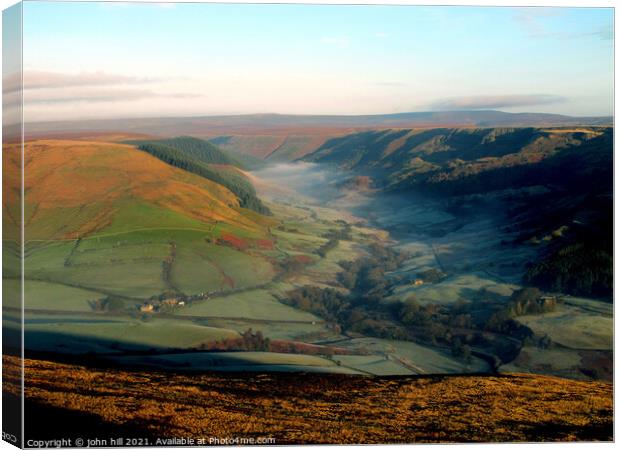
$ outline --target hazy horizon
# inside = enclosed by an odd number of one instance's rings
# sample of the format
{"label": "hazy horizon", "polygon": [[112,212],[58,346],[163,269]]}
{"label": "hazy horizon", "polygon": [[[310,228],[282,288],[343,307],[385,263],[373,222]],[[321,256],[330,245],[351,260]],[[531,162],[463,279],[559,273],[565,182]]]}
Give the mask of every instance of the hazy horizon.
{"label": "hazy horizon", "polygon": [[264,116],[319,117],[376,117],[396,115],[438,113],[466,113],[489,112],[513,114],[533,114],[565,116],[569,118],[613,118],[613,114],[605,115],[577,116],[557,113],[524,111],[522,112],[513,112],[498,110],[484,109],[486,110],[430,110],[406,111],[395,113],[351,114],[337,114],[319,113],[313,114],[291,113],[263,112],[234,114],[205,114],[199,113],[183,115],[152,115],[117,117],[93,118],[53,119],[28,122],[32,123],[76,122],[84,122],[101,120],[103,121],[126,120],[172,119],[211,118],[215,118]]}
{"label": "hazy horizon", "polygon": [[[35,2],[24,3],[24,88],[25,118],[28,122],[96,119],[273,114],[317,115],[368,115],[434,111],[490,110],[587,116],[609,116],[613,115],[613,10],[609,8],[361,6],[279,4],[69,3]],[[16,84],[5,78],[4,97],[11,102]]]}

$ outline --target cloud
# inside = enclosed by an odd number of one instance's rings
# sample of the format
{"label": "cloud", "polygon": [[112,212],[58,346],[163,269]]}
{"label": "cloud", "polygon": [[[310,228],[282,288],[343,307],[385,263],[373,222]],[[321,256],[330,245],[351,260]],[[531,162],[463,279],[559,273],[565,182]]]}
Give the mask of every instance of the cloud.
{"label": "cloud", "polygon": [[614,29],[612,24],[610,24],[597,30],[589,34],[591,35],[598,36],[600,39],[605,40],[613,40],[614,38]]}
{"label": "cloud", "polygon": [[590,37],[598,37],[602,40],[613,40],[614,31],[611,23],[599,28],[584,32],[562,31],[550,31],[547,23],[550,18],[557,17],[562,14],[561,8],[528,7],[530,8],[517,8],[513,19],[523,28],[530,37],[537,38],[576,39]]}
{"label": "cloud", "polygon": [[516,13],[514,16],[514,20],[531,36],[539,36],[546,33],[546,29],[543,21],[549,18],[558,16],[561,13],[555,9],[540,7],[526,7],[524,8],[515,8]]}
{"label": "cloud", "polygon": [[[170,99],[199,98],[203,95],[180,92],[173,92],[170,87],[162,88],[161,83],[169,80],[163,79],[131,76],[98,72],[93,72],[74,74],[38,71],[25,71],[23,75],[23,96],[25,105],[64,105],[92,103],[132,102],[159,98]],[[3,100],[6,105],[13,107],[19,107],[22,102],[21,90],[22,78],[20,72],[7,75],[3,79]],[[154,83],[159,89],[153,88]]]}
{"label": "cloud", "polygon": [[614,30],[611,24],[589,32],[565,32],[545,33],[539,37],[545,37],[565,39],[574,39],[592,37],[597,37],[602,40],[613,40],[614,34]]}
{"label": "cloud", "polygon": [[321,39],[321,43],[325,45],[327,45],[334,46],[338,48],[343,49],[349,48],[350,44],[350,39],[347,37],[325,37]]}
{"label": "cloud", "polygon": [[[129,76],[99,72],[86,72],[74,74],[40,71],[25,71],[23,74],[23,86],[24,90],[63,88],[77,86],[99,86],[122,85],[131,85],[158,82],[163,80],[155,78],[139,77]],[[19,91],[22,82],[21,73],[14,73],[4,77],[3,82],[3,94]]]}
{"label": "cloud", "polygon": [[154,98],[192,98],[199,97],[199,95],[184,93],[158,93],[151,90],[141,89],[133,89],[85,88],[71,88],[59,90],[37,90],[24,93],[24,101],[28,103],[64,103],[87,102],[108,102],[131,101]]}
{"label": "cloud", "polygon": [[545,105],[561,103],[568,101],[565,97],[555,95],[537,94],[532,95],[485,95],[477,96],[457,97],[437,100],[429,105],[429,108],[433,110],[466,110],[487,109],[506,108],[528,106]]}

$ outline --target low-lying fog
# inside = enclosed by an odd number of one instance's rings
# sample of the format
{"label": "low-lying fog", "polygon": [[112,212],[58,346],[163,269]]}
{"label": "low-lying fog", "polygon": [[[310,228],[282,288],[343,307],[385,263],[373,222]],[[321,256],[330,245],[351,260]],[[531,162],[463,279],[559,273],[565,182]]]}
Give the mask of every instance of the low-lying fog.
{"label": "low-lying fog", "polygon": [[257,186],[258,193],[275,199],[290,196],[301,196],[307,201],[322,202],[331,201],[339,195],[337,183],[343,179],[343,174],[335,168],[328,168],[319,164],[303,162],[295,163],[281,163],[269,166],[260,170],[251,173],[261,180]]}
{"label": "low-lying fog", "polygon": [[404,296],[414,292],[421,300],[453,302],[460,298],[470,298],[480,288],[489,289],[502,296],[508,296],[520,283],[524,264],[532,254],[532,249],[524,247],[507,252],[500,242],[507,237],[501,233],[501,218],[496,212],[475,209],[475,213],[456,214],[442,202],[417,194],[386,194],[374,189],[357,188],[356,183],[347,183],[354,175],[333,167],[312,163],[284,163],[271,166],[254,173],[258,194],[275,201],[298,202],[346,211],[374,226],[388,231],[398,247],[409,252],[411,257],[398,272],[415,277],[416,273],[433,268],[440,270],[448,276],[440,284],[415,287],[407,283],[395,291]]}

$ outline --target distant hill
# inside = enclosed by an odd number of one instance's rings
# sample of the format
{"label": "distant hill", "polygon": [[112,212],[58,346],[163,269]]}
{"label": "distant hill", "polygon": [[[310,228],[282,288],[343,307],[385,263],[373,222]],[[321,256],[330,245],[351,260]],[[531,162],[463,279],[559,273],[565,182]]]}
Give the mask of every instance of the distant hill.
{"label": "distant hill", "polygon": [[[27,123],[26,138],[67,138],[67,134],[86,133],[131,133],[166,138],[174,136],[190,136],[206,139],[231,154],[249,168],[256,167],[251,162],[260,159],[275,162],[282,162],[294,160],[312,152],[330,139],[361,131],[372,130],[450,127],[540,127],[613,125],[613,117],[576,117],[554,114],[532,113],[510,113],[499,111],[488,110],[484,111],[439,111],[368,115],[310,115],[264,114],[185,117],[112,119],[97,120]],[[249,161],[238,155],[250,155]]]}
{"label": "distant hill", "polygon": [[[400,190],[416,187],[423,187],[426,193],[436,192],[461,194],[483,192],[499,189],[514,188],[554,181],[561,182],[569,174],[550,169],[554,161],[567,162],[564,157],[571,154],[584,158],[583,170],[610,169],[612,129],[593,127],[569,128],[527,128],[464,128],[404,129],[359,132],[327,141],[314,152],[303,157],[302,161],[332,164],[341,168],[366,172],[385,188]],[[536,168],[544,164],[544,171],[535,177],[524,174]],[[578,170],[581,166],[572,162],[573,169]]]}
{"label": "distant hill", "polygon": [[159,136],[176,136],[181,135],[204,136],[220,136],[242,134],[269,134],[276,131],[285,132],[297,128],[296,134],[303,134],[300,129],[331,128],[426,128],[447,126],[454,127],[472,126],[481,127],[565,126],[584,125],[612,125],[612,117],[574,117],[555,114],[533,113],[512,113],[490,110],[482,111],[440,111],[369,115],[305,115],[265,114],[189,117],[115,119],[29,123],[27,127],[27,135],[34,134],[86,131],[107,131],[141,133]]}

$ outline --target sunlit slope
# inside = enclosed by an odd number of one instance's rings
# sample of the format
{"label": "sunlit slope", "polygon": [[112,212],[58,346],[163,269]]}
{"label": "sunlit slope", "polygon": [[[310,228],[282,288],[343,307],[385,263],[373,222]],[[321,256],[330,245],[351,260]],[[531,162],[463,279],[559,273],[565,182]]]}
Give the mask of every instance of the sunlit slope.
{"label": "sunlit slope", "polygon": [[256,195],[255,189],[246,178],[228,170],[237,168],[240,163],[236,163],[223,152],[208,142],[197,139],[184,137],[159,141],[133,141],[128,143],[170,165],[212,181],[225,187],[235,194],[239,201],[239,206],[255,211],[261,214],[270,215],[270,211]]}
{"label": "sunlit slope", "polygon": [[[302,158],[307,161],[337,165],[341,168],[370,172],[377,183],[399,190],[415,187],[422,187],[428,190],[462,194],[464,188],[469,192],[487,191],[491,189],[504,188],[508,185],[513,188],[515,183],[524,184],[522,171],[547,161],[552,162],[565,155],[591,155],[591,159],[607,151],[612,134],[611,128],[596,127],[588,128],[575,128],[548,129],[534,128],[447,128],[425,129],[400,129],[360,132],[327,141],[313,153]],[[532,184],[538,179],[534,178],[528,184]]]}
{"label": "sunlit slope", "polygon": [[[92,369],[82,366],[26,359],[24,363],[29,384],[26,401],[26,413],[42,426],[29,427],[30,439],[59,438],[67,435],[67,423],[80,424],[79,431],[82,437],[100,437],[102,428],[111,430],[110,435],[136,432],[140,437],[179,436],[268,436],[275,438],[276,444],[354,444],[418,442],[523,442],[593,440],[611,441],[613,437],[613,386],[607,383],[574,381],[552,377],[523,374],[504,376],[426,377],[421,378],[401,377],[390,378],[319,374],[265,374],[251,378],[212,373],[198,374],[143,374],[115,369]],[[5,378],[18,381],[23,362],[16,357],[5,356]]]}
{"label": "sunlit slope", "polygon": [[6,240],[18,241],[21,233],[20,229],[21,205],[21,153],[19,144],[3,144],[2,151],[3,178],[2,182],[3,186],[3,195],[2,193],[3,207],[2,219],[3,227],[3,239]]}
{"label": "sunlit slope", "polygon": [[[124,298],[126,308],[135,309],[140,300],[166,292],[190,295],[247,288],[271,281],[277,270],[257,243],[270,242],[270,230],[275,220],[239,206],[239,198],[226,187],[200,176],[172,166],[149,154],[129,145],[107,142],[61,140],[39,140],[26,143],[25,254],[25,275],[27,284],[40,283],[45,289],[29,289],[25,308],[35,310],[61,310],[75,313],[92,310],[92,301],[108,296]],[[6,271],[5,278],[16,278],[19,273]],[[12,182],[7,188],[17,189],[19,183]],[[6,163],[17,164],[13,159],[5,156]]]}
{"label": "sunlit slope", "polygon": [[208,231],[216,224],[225,224],[247,231],[259,231],[263,226],[256,214],[248,215],[240,208],[237,197],[225,187],[201,177],[171,166],[146,153],[128,145],[97,142],[47,140],[28,142],[25,148],[26,240],[72,239],[105,232],[116,232],[155,228],[184,228]]}

